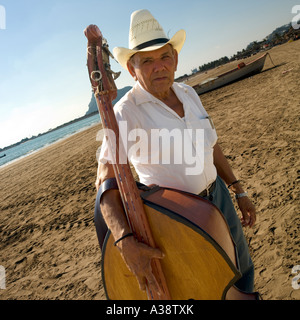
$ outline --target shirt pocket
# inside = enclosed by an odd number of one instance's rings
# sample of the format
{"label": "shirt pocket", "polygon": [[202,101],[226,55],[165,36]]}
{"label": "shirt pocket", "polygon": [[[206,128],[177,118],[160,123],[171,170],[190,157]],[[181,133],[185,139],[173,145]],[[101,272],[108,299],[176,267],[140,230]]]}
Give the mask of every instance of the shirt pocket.
{"label": "shirt pocket", "polygon": [[204,143],[206,147],[211,147],[212,149],[216,143],[218,138],[214,124],[210,117],[207,117],[203,118],[198,118],[192,121],[192,125],[193,129],[204,129]]}

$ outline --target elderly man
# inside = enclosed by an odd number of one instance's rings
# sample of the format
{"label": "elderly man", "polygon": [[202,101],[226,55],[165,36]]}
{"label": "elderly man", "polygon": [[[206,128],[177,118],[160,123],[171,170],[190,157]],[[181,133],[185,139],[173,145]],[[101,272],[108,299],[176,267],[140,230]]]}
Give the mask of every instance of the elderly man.
{"label": "elderly man", "polygon": [[[208,199],[220,209],[227,221],[234,240],[237,246],[240,269],[243,277],[235,284],[241,291],[253,292],[254,270],[248,248],[242,229],[241,223],[236,214],[228,189],[234,192],[242,215],[242,225],[251,227],[255,224],[256,217],[255,208],[240,183],[235,176],[218,143],[215,129],[196,92],[189,86],[173,82],[178,62],[178,55],[185,41],[185,32],[181,30],[175,34],[173,38],[169,40],[157,20],[146,10],[140,10],[132,13],[129,40],[129,49],[123,48],[114,48],[114,54],[119,63],[128,70],[137,83],[130,92],[117,103],[114,109],[118,121],[125,121],[128,132],[137,128],[143,129],[150,134],[152,129],[165,129],[169,130],[178,129],[182,132],[187,129],[194,131],[198,129],[205,129],[203,148],[203,168],[196,173],[187,174],[187,170],[192,168],[191,162],[184,159],[180,165],[174,159],[176,155],[176,147],[169,146],[170,162],[162,161],[161,153],[164,151],[161,145],[155,150],[137,150],[129,155],[129,159],[133,164],[141,182],[148,185],[152,184],[179,189],[197,194]],[[158,283],[152,273],[150,263],[152,258],[163,258],[163,253],[158,249],[151,248],[142,243],[137,242],[132,236],[124,212],[119,192],[109,186],[105,186],[105,182],[110,181],[114,174],[106,141],[104,141],[101,149],[96,187],[104,186],[98,193],[95,210],[95,218],[100,247],[108,227],[111,231],[123,258],[128,267],[136,276],[141,289],[144,290],[147,282],[155,287]],[[192,134],[192,144],[198,153],[196,136]],[[158,161],[153,163],[148,159],[157,157]]]}

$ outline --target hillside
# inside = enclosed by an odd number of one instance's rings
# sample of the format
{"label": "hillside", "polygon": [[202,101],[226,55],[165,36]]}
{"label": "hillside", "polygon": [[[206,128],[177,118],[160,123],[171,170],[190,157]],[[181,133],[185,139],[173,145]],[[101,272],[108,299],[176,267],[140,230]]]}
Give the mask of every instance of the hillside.
{"label": "hillside", "polygon": [[[95,99],[94,94],[93,94],[90,102],[88,106],[88,110],[85,115],[87,116],[88,115],[98,111],[97,104]],[[133,87],[127,86],[121,89],[118,89],[118,93],[117,98],[113,101],[113,105],[115,105],[129,90]]]}

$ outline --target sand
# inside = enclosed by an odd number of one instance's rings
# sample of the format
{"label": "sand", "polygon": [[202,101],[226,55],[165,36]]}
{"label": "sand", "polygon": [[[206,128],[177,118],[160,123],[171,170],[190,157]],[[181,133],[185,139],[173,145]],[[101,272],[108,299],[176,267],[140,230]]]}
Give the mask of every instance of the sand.
{"label": "sand", "polygon": [[[96,140],[96,135],[101,126],[97,125],[12,164],[0,170],[0,264],[6,268],[6,289],[0,289],[0,299],[23,299],[27,300],[40,299],[86,299],[104,300],[105,296],[101,276],[101,253],[99,248],[93,223],[93,216],[95,193],[94,183],[97,167],[96,152],[100,145]],[[257,208],[258,220],[254,229],[245,229],[256,271],[255,286],[265,299],[300,299],[300,291],[292,288],[292,280],[296,275],[291,273],[293,266],[300,265],[299,248],[299,119],[300,95],[299,85],[300,67],[300,41],[275,47],[270,52],[276,68],[267,60],[264,70],[260,74],[201,96],[202,102],[213,119],[224,151],[237,175],[243,182]]]}

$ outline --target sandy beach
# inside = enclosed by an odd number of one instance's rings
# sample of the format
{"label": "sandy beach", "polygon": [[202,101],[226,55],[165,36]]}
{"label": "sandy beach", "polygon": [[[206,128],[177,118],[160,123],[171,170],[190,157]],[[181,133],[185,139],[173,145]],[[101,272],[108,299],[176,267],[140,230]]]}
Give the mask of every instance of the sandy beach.
{"label": "sandy beach", "polygon": [[[13,299],[59,299],[104,300],[105,296],[101,276],[101,254],[97,240],[93,222],[95,191],[94,183],[97,169],[96,152],[100,145],[96,138],[96,133],[102,128],[98,125],[55,144],[12,164],[0,169],[0,265],[4,266],[6,273],[6,289],[0,289],[0,300]],[[259,74],[201,96],[203,104],[211,116],[217,129],[220,143],[236,174],[243,182],[258,211],[258,219],[254,228],[245,231],[255,266],[255,286],[265,300],[300,300],[300,290],[292,288],[292,280],[296,275],[291,273],[294,265],[300,265],[300,254],[299,231],[300,227],[299,206],[299,120],[300,98],[299,82],[300,72],[300,40],[273,48],[269,52],[276,67],[267,59],[264,70]]]}

